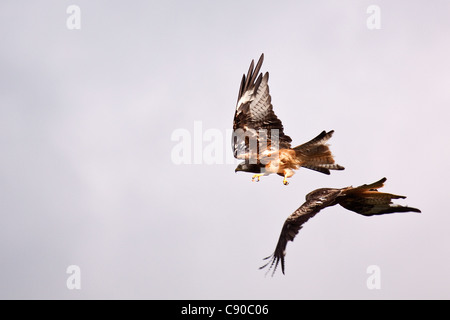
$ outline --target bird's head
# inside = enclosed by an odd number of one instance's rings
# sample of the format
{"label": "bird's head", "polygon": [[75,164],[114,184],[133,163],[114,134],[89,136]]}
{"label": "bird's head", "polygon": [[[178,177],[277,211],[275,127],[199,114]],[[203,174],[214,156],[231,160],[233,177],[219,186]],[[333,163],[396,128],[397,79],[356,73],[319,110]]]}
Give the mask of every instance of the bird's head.
{"label": "bird's head", "polygon": [[257,164],[251,164],[244,162],[240,162],[242,163],[239,163],[235,170],[235,172],[241,171],[255,173],[261,173],[261,166]]}

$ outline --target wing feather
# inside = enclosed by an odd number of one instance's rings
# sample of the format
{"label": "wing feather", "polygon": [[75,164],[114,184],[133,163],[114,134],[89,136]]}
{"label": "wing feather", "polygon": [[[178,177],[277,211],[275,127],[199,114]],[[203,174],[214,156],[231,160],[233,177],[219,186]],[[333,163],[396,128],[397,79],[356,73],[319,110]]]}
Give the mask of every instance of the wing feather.
{"label": "wing feather", "polygon": [[[265,150],[254,151],[249,151],[249,140],[253,139],[257,142],[254,144],[259,146],[260,132],[264,132],[265,143],[263,144],[273,152],[281,148],[290,148],[291,138],[284,134],[284,129],[282,123],[274,113],[270,95],[268,82],[269,76],[268,71],[263,75],[260,71],[264,58],[263,53],[255,67],[253,59],[251,63],[247,75],[244,74],[241,81],[234,119],[233,126],[234,131],[232,144],[233,148],[234,156],[239,159],[247,159],[256,157]],[[271,130],[276,130],[273,137]]]}
{"label": "wing feather", "polygon": [[317,214],[321,210],[336,203],[336,199],[341,195],[343,189],[322,188],[324,189],[318,189],[310,193],[306,197],[306,202],[301,205],[296,211],[289,216],[283,225],[279,239],[273,254],[265,258],[268,262],[259,269],[269,266],[268,272],[273,268],[272,276],[275,272],[279,263],[281,263],[282,272],[284,275],[285,265],[285,259],[286,249],[288,241],[293,241],[295,237],[306,222]]}

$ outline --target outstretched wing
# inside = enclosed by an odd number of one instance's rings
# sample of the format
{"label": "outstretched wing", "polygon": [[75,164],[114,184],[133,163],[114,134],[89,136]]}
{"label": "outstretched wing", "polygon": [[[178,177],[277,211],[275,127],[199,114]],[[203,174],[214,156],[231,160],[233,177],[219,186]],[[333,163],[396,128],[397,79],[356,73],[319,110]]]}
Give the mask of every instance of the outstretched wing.
{"label": "outstretched wing", "polygon": [[[240,86],[234,119],[233,126],[234,131],[232,144],[235,157],[239,159],[249,159],[257,157],[259,153],[263,153],[267,149],[272,152],[282,148],[290,148],[291,138],[284,134],[282,122],[278,118],[273,111],[268,83],[269,75],[267,71],[264,75],[259,73],[264,58],[264,54],[262,54],[255,68],[253,59],[246,77],[244,73]],[[250,141],[254,142],[253,146],[264,145],[263,150],[248,150],[253,149]],[[261,138],[264,138],[265,142],[259,143]]]}
{"label": "outstretched wing", "polygon": [[306,197],[306,202],[299,207],[295,212],[288,217],[284,224],[275,250],[273,254],[265,259],[271,259],[259,269],[269,266],[269,271],[273,268],[273,275],[280,261],[283,274],[284,274],[286,248],[288,241],[293,241],[295,237],[306,222],[321,210],[327,207],[332,206],[338,203],[342,206],[347,209],[366,216],[379,215],[398,212],[421,212],[419,209],[411,207],[398,205],[392,203],[392,199],[400,199],[407,198],[404,196],[380,192],[376,189],[383,187],[386,177],[372,184],[365,184],[355,188],[349,187],[338,189],[325,188],[312,191]]}
{"label": "outstretched wing", "polygon": [[295,237],[306,222],[321,210],[336,203],[336,199],[341,195],[343,189],[322,188],[324,189],[318,189],[310,193],[306,197],[306,202],[300,206],[297,210],[288,217],[284,224],[275,250],[273,254],[265,259],[270,259],[267,263],[259,268],[261,269],[269,266],[269,271],[274,267],[272,275],[274,274],[279,263],[281,262],[282,273],[284,274],[285,265],[284,260],[286,252],[286,248],[288,241],[293,241]]}
{"label": "outstretched wing", "polygon": [[373,184],[365,185],[367,184],[354,188],[348,188],[343,192],[343,196],[339,198],[338,203],[342,206],[347,209],[366,216],[379,215],[400,212],[421,212],[419,209],[411,207],[398,205],[399,204],[393,204],[392,199],[402,199],[407,198],[404,196],[380,192],[376,189],[383,187],[387,178],[383,178]]}

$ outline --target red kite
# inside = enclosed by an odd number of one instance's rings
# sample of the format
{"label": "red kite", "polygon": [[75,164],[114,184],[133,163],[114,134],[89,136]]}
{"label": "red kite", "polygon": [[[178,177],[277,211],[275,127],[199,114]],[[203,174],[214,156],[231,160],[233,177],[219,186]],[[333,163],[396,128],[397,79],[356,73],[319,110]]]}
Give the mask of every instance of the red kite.
{"label": "red kite", "polygon": [[260,177],[274,173],[284,177],[283,184],[288,185],[287,178],[291,178],[300,167],[311,169],[326,174],[330,174],[330,170],[345,170],[342,166],[336,164],[327,143],[334,131],[324,131],[310,141],[291,149],[291,138],[284,134],[282,123],[274,113],[269,92],[268,80],[269,76],[268,71],[263,75],[259,73],[264,57],[263,53],[256,66],[255,68],[253,59],[247,74],[243,76],[239,91],[233,126],[233,138],[232,145],[235,158],[246,160],[239,164],[235,170],[254,173],[252,180],[259,181]]}
{"label": "red kite", "polygon": [[382,188],[387,178],[384,178],[372,184],[364,185],[354,188],[350,186],[342,189],[327,188],[323,188],[315,190],[306,195],[306,202],[301,205],[297,210],[288,217],[284,224],[274,253],[270,256],[265,258],[265,260],[270,259],[262,268],[269,266],[269,270],[274,266],[274,274],[280,261],[283,274],[285,269],[285,260],[286,248],[288,241],[293,241],[295,237],[306,222],[324,208],[339,204],[343,207],[349,210],[365,216],[380,215],[399,212],[421,212],[420,210],[412,207],[398,205],[392,203],[392,199],[403,199],[407,197],[393,194],[378,192],[377,188]]}

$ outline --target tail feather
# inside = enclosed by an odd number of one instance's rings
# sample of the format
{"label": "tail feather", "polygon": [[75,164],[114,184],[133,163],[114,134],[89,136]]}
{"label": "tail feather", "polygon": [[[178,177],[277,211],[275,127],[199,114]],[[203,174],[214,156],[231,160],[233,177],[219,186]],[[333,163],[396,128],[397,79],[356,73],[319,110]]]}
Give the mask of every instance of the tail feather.
{"label": "tail feather", "polygon": [[380,215],[401,212],[416,212],[420,214],[421,210],[416,208],[394,204],[387,198],[385,202],[377,203],[373,203],[370,198],[366,198],[365,199],[363,195],[359,198],[344,198],[338,203],[343,207],[349,210],[360,214],[366,216]]}
{"label": "tail feather", "polygon": [[[386,177],[383,177],[383,178],[371,184],[365,184],[355,188],[350,189],[348,192],[353,193],[363,192],[365,191],[376,190],[383,187],[385,182],[387,181]],[[397,197],[401,197],[403,196],[399,196]]]}
{"label": "tail feather", "polygon": [[344,170],[345,168],[335,163],[333,156],[328,146],[327,141],[331,138],[334,131],[332,130],[327,133],[326,131],[322,131],[318,136],[306,143],[293,148],[296,154],[297,161],[300,166],[326,174],[330,174],[330,170]]}
{"label": "tail feather", "polygon": [[378,189],[383,187],[386,181],[385,177],[376,182],[371,184],[365,184],[355,188],[351,187],[347,188],[343,193],[345,194],[339,199],[339,204],[348,210],[367,216],[380,215],[401,212],[422,212],[418,209],[413,207],[403,206],[392,202],[393,199],[405,199],[407,196],[398,195],[389,193],[379,192]]}
{"label": "tail feather", "polygon": [[317,166],[307,165],[303,165],[303,167],[320,172],[325,174],[330,175],[330,171],[329,169]]}

